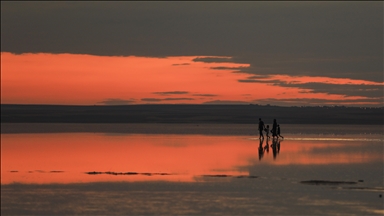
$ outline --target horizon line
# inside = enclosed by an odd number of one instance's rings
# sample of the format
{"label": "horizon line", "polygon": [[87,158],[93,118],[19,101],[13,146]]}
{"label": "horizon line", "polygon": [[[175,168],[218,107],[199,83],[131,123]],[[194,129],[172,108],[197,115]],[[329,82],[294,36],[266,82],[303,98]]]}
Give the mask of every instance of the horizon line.
{"label": "horizon line", "polygon": [[117,104],[113,105],[109,104],[99,104],[87,105],[65,104],[4,104],[0,103],[0,106],[55,106],[67,106],[90,107],[105,107],[128,106],[153,106],[181,106],[179,105],[186,106],[254,106],[277,107],[289,108],[300,107],[307,107],[324,108],[328,107],[335,108],[335,107],[342,108],[379,108],[384,109],[384,106],[361,106],[355,105],[357,106],[343,105],[297,105],[285,106],[281,105],[265,104],[255,104],[251,103],[247,104],[239,103],[228,103],[219,104],[221,103],[213,104],[215,103],[209,104],[204,104],[206,103],[198,104],[189,104],[185,103],[175,104],[160,104],[162,103],[156,104],[149,103],[147,104]]}

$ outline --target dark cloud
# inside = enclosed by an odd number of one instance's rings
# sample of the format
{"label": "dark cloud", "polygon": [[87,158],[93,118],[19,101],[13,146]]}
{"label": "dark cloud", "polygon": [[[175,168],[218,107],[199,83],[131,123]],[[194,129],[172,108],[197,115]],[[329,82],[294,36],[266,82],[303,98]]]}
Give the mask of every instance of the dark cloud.
{"label": "dark cloud", "polygon": [[126,105],[131,104],[136,102],[136,100],[132,99],[128,100],[120,99],[110,98],[108,99],[103,100],[105,101],[98,102],[99,104],[110,105]]}
{"label": "dark cloud", "polygon": [[241,68],[241,71],[254,75],[273,75],[282,74],[298,76],[317,76],[339,78],[347,78],[383,82],[383,55],[371,56],[366,56],[366,57],[358,55],[355,57],[344,56],[340,57],[317,58],[311,57],[306,54],[300,54],[296,55],[255,56],[254,58],[249,57],[245,58],[252,66],[248,68]]}
{"label": "dark cloud", "polygon": [[229,62],[233,62],[233,59],[230,57],[198,57],[192,60],[195,62],[199,62],[210,63],[218,63]]}
{"label": "dark cloud", "polygon": [[243,101],[239,101],[223,100],[215,100],[213,101],[209,101],[202,103],[205,104],[216,104],[220,105],[221,104],[229,104],[227,105],[231,104],[246,105],[250,104],[248,103],[250,102]]}
{"label": "dark cloud", "polygon": [[[152,102],[159,101],[182,100],[195,100],[192,98],[160,98],[162,99],[156,98],[144,98],[144,100],[142,99],[144,101],[154,101]],[[179,95],[190,94],[190,92],[184,91],[171,91],[167,92],[154,92],[151,94],[164,95]],[[215,97],[219,95],[214,94],[192,94],[192,96],[209,97]]]}
{"label": "dark cloud", "polygon": [[142,98],[141,101],[150,102],[158,102],[162,101],[162,99],[156,98]]}
{"label": "dark cloud", "polygon": [[375,97],[378,103],[383,99],[384,90],[384,86],[372,85],[366,85],[360,84],[362,85],[342,84],[344,85],[337,84],[315,83],[295,84],[291,84],[281,83],[277,85],[288,87],[297,87],[303,89],[309,89],[311,93],[318,93],[339,94],[349,96],[357,96],[368,97],[374,99]]}
{"label": "dark cloud", "polygon": [[204,62],[226,62],[249,63],[250,68],[240,68],[242,72],[258,75],[280,74],[318,76],[359,79],[383,82],[383,5],[381,1],[299,2],[250,1],[234,2],[214,2],[145,2],[133,1],[111,2],[37,2],[1,1],[1,51],[16,53],[35,52],[88,54],[108,56],[155,56],[159,57],[172,56],[212,56],[193,60]]}
{"label": "dark cloud", "polygon": [[282,83],[282,81],[280,80],[275,79],[273,80],[257,79],[245,79],[243,80],[238,80],[239,82],[250,83],[268,83],[276,85],[279,85],[275,83]]}
{"label": "dark cloud", "polygon": [[181,66],[190,65],[190,63],[184,63],[180,64],[172,64],[172,66]]}
{"label": "dark cloud", "polygon": [[271,75],[262,75],[256,74],[258,75],[254,75],[247,78],[247,79],[254,80],[264,79],[268,79],[272,77]]}
{"label": "dark cloud", "polygon": [[354,106],[361,107],[359,106],[374,107],[382,107],[382,105],[381,104],[377,104],[377,99],[353,99],[333,100],[324,99],[312,98],[298,98],[282,99],[269,98],[265,99],[262,99],[253,101],[253,103],[264,105],[267,104],[271,104],[279,106],[325,106],[323,105],[332,106],[341,105],[350,106]]}
{"label": "dark cloud", "polygon": [[220,70],[233,70],[242,71],[240,70],[246,67],[226,67],[223,66],[219,67],[210,67],[211,69]]}
{"label": "dark cloud", "polygon": [[195,100],[192,98],[165,98],[161,100],[166,101],[171,101],[186,100]]}
{"label": "dark cloud", "polygon": [[193,96],[197,96],[208,97],[215,97],[219,95],[214,94],[193,94]]}
{"label": "dark cloud", "polygon": [[177,94],[175,95],[182,94],[187,94],[190,92],[184,91],[171,91],[169,92],[153,92],[153,94],[166,95],[172,95]]}
{"label": "dark cloud", "polygon": [[239,82],[250,83],[265,83],[277,86],[288,87],[292,87],[302,89],[301,93],[318,93],[335,94],[344,95],[348,97],[354,96],[358,96],[365,97],[369,100],[375,101],[377,103],[382,103],[384,96],[384,84],[377,83],[377,85],[371,84],[334,84],[315,82],[303,83],[287,82],[283,80],[273,79],[267,79],[272,77],[270,76],[252,76],[247,79],[242,80],[238,80]]}
{"label": "dark cloud", "polygon": [[191,100],[195,100],[192,98],[142,98],[141,101],[150,102],[155,102],[170,101],[176,101]]}

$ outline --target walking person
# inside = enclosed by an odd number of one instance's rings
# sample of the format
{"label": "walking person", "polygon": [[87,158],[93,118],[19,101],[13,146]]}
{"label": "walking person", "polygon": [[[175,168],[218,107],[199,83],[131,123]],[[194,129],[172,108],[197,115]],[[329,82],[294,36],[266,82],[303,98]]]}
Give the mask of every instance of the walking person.
{"label": "walking person", "polygon": [[258,128],[260,136],[259,139],[263,138],[264,139],[263,131],[265,128],[264,122],[260,119],[262,118],[259,118],[259,123]]}
{"label": "walking person", "polygon": [[266,135],[268,140],[269,139],[270,139],[269,133],[270,129],[269,131],[269,125],[267,125],[265,129]]}

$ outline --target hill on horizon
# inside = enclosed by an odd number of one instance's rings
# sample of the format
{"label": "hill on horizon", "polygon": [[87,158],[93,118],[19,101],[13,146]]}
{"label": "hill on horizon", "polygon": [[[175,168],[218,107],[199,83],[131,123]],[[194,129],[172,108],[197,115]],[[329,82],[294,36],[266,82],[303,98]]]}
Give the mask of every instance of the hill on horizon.
{"label": "hill on horizon", "polygon": [[222,123],[255,124],[260,117],[266,122],[272,122],[273,119],[277,119],[279,123],[284,124],[364,124],[383,125],[384,107],[356,107],[334,106],[314,107],[310,106],[294,107],[287,107],[267,105],[196,105],[184,104],[168,105],[164,104],[146,105],[94,105],[88,106],[66,105],[21,105],[1,104],[1,123],[21,123],[25,122],[48,123]]}

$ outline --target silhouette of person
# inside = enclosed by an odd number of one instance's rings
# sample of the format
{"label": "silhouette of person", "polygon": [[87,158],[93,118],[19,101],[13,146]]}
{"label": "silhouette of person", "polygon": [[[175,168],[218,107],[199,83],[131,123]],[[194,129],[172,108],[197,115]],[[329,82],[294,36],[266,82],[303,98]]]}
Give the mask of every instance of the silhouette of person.
{"label": "silhouette of person", "polygon": [[274,119],[272,128],[271,133],[272,131],[272,135],[273,139],[275,137],[277,137],[277,123],[276,119]]}
{"label": "silhouette of person", "polygon": [[267,138],[270,138],[269,133],[270,129],[269,131],[269,125],[267,125],[265,129],[266,134]]}
{"label": "silhouette of person", "polygon": [[260,136],[259,139],[263,138],[264,139],[263,131],[265,128],[264,122],[260,119],[262,118],[259,118],[259,123],[258,128]]}
{"label": "silhouette of person", "polygon": [[284,139],[284,138],[280,133],[280,126],[278,123],[277,128],[277,137],[280,137]]}

